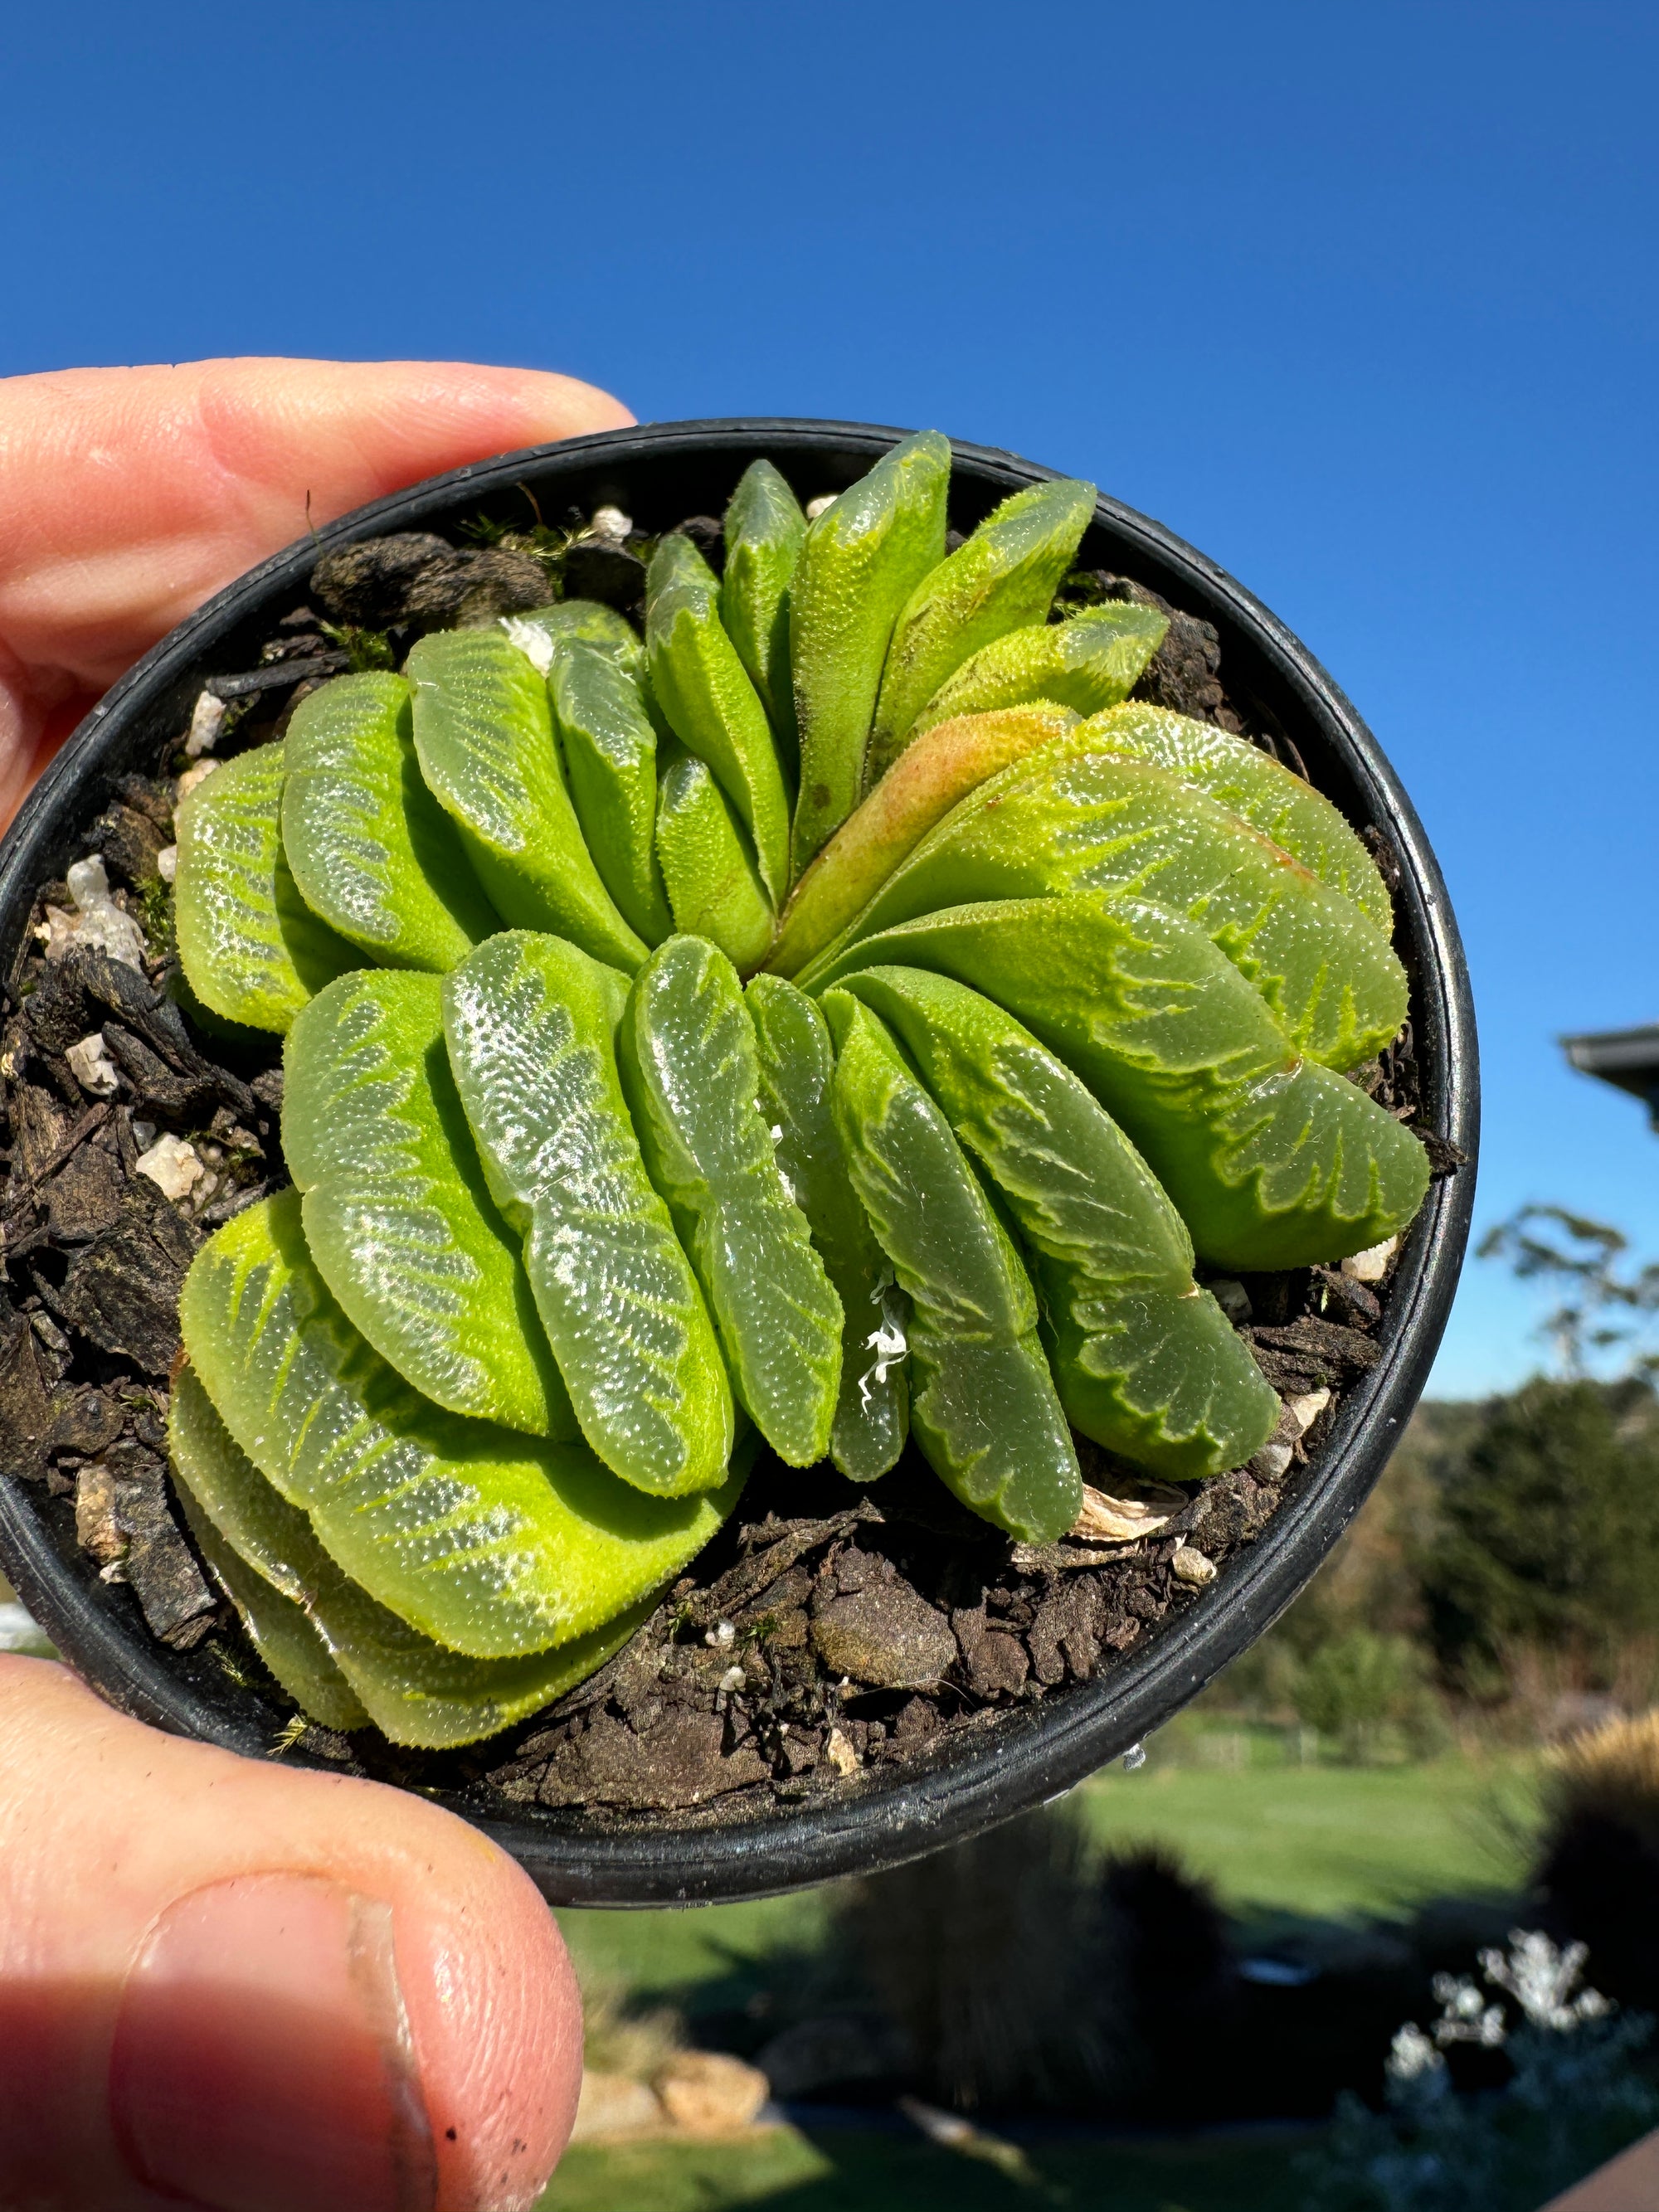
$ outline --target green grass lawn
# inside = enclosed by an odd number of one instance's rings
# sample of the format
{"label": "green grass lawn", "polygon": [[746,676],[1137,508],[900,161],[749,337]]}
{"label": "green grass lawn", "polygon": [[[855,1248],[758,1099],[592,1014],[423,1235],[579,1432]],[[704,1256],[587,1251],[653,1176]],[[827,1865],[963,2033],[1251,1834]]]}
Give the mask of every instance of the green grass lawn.
{"label": "green grass lawn", "polygon": [[[1370,1769],[1288,1763],[1273,1733],[1195,1729],[1188,1723],[1133,1775],[1115,1768],[1090,1780],[1073,1800],[1100,1840],[1118,1846],[1153,1840],[1172,1845],[1255,1935],[1312,1918],[1346,1919],[1400,1910],[1435,1893],[1508,1892],[1521,1880],[1534,1817],[1530,1762],[1513,1756]],[[1297,2139],[1249,2136],[1180,2142],[1054,2140],[1028,2146],[1010,2166],[932,2145],[915,2134],[836,2128],[772,2130],[732,2143],[580,2147],[569,2154],[543,2202],[543,2212],[705,2212],[752,2204],[785,2212],[1000,2212],[1051,2204],[1081,2212],[1293,2212],[1300,2193],[1291,2166]],[[821,1929],[830,1893],[819,1891],[750,1905],[645,1913],[563,1911],[559,1916],[583,1980],[683,2008],[692,2022],[740,2015],[793,1973],[787,1954],[809,1953]]]}
{"label": "green grass lawn", "polygon": [[1005,2164],[936,2148],[914,2134],[836,2128],[813,2131],[779,2129],[728,2144],[646,2143],[608,2148],[581,2146],[569,2153],[541,2203],[539,2212],[714,2212],[714,2208],[764,2206],[771,2212],[1038,2212],[1045,2206],[1066,2207],[1069,2212],[1293,2212],[1298,2192],[1291,2162],[1303,2137],[1291,2136],[1186,2144],[1073,2141],[1029,2145]]}
{"label": "green grass lawn", "polygon": [[1079,1796],[1092,1832],[1113,1846],[1152,1840],[1172,1844],[1192,1869],[1211,1879],[1228,1908],[1251,1920],[1276,1911],[1340,1918],[1395,1910],[1437,1893],[1510,1891],[1522,1879],[1534,1815],[1530,1791],[1531,1762],[1515,1757],[1474,1759],[1449,1758],[1419,1765],[1370,1768],[1260,1763],[1229,1767],[1160,1764],[1155,1754],[1133,1775],[1111,1769],[1085,1784]]}

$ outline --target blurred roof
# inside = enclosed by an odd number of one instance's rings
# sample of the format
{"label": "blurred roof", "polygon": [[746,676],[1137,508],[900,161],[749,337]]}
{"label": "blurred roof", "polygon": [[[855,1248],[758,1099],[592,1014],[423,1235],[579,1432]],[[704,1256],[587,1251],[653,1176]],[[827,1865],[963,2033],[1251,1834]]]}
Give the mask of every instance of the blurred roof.
{"label": "blurred roof", "polygon": [[1638,1028],[1568,1036],[1559,1039],[1571,1065],[1644,1101],[1656,1126],[1659,1128],[1659,1023]]}

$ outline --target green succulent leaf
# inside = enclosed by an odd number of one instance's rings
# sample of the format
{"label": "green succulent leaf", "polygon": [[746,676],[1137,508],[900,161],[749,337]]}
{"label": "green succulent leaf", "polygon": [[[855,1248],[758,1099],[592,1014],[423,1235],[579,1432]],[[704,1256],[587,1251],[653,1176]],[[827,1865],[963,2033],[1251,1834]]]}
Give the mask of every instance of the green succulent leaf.
{"label": "green succulent leaf", "polygon": [[1060,1401],[1074,1429],[1153,1473],[1177,1481],[1206,1478],[1244,1462],[1273,1432],[1280,1403],[1212,1297],[1193,1284],[1193,1248],[1186,1227],[1145,1161],[1082,1082],[1009,1014],[967,986],[937,973],[884,966],[848,977],[845,987],[880,1017],[905,1048],[962,1145],[1006,1201],[1028,1253],[1045,1319],[1044,1334]]}
{"label": "green succulent leaf", "polygon": [[491,1200],[445,1052],[442,988],[438,977],[367,970],[339,980],[304,1008],[289,1032],[284,1055],[283,1148],[302,1200],[303,1230],[315,1265],[352,1323],[389,1364],[426,1397],[453,1412],[568,1442],[580,1432],[538,1319],[516,1235]]}
{"label": "green succulent leaf", "polygon": [[854,1185],[908,1302],[911,1430],[931,1467],[966,1505],[1019,1540],[1054,1541],[1074,1522],[1082,1503],[1081,1477],[1073,1441],[1038,1336],[1036,1300],[1018,1251],[940,1111],[874,1014],[845,991],[830,993],[823,1007],[837,1047],[833,1109]]}
{"label": "green succulent leaf", "polygon": [[741,1480],[696,1498],[648,1498],[615,1478],[584,1445],[538,1441],[441,1411],[415,1393],[348,1323],[312,1261],[302,1232],[299,1193],[290,1189],[248,1208],[216,1233],[192,1262],[180,1304],[187,1357],[234,1440],[289,1504],[302,1509],[334,1560],[372,1597],[436,1642],[474,1658],[508,1658],[569,1643],[613,1620],[672,1575],[706,1543],[736,1499]]}
{"label": "green succulent leaf", "polygon": [[301,896],[283,854],[281,819],[285,769],[283,746],[280,742],[253,750],[226,763],[191,791],[177,811],[176,932],[183,972],[192,992],[213,1014],[256,1030],[283,1033],[312,995],[336,976],[362,964],[362,955],[313,915]]}
{"label": "green succulent leaf", "polygon": [[778,936],[765,962],[769,970],[794,976],[852,923],[891,873],[960,799],[1015,760],[1065,734],[1076,720],[1071,711],[1039,702],[1016,709],[976,716],[941,726],[914,741],[817,856],[798,883],[780,921]]}
{"label": "green succulent leaf", "polygon": [[1358,908],[1221,805],[1164,769],[1127,756],[1099,750],[1084,725],[984,782],[950,813],[891,874],[848,933],[857,939],[927,912],[969,902],[1097,890],[1157,903],[1201,927],[1260,992],[1299,1049],[1323,1064],[1346,1069],[1376,1052],[1395,1036],[1408,1010],[1407,979],[1389,944]]}
{"label": "green succulent leaf", "polygon": [[295,711],[285,740],[286,775],[282,804],[283,846],[300,891],[313,912],[381,965],[443,972],[500,926],[451,822],[422,783],[414,750],[410,686],[404,678],[381,672],[338,677],[307,696]]}
{"label": "green succulent leaf", "polygon": [[1092,516],[1097,495],[1093,484],[1062,479],[1032,486],[1003,501],[961,547],[921,580],[896,620],[864,771],[866,788],[879,779],[900,753],[921,709],[970,656],[1006,633],[1043,620]]}
{"label": "green succulent leaf", "polygon": [[749,982],[744,996],[757,1039],[761,1112],[771,1133],[778,1169],[805,1219],[842,1309],[841,1373],[829,1443],[830,1459],[845,1476],[860,1482],[875,1480],[897,1463],[908,1431],[908,1395],[904,1364],[884,1361],[880,1345],[893,1331],[892,1307],[903,1305],[891,1272],[852,1184],[833,1115],[834,1048],[823,1015],[816,1003],[780,976],[762,975]]}
{"label": "green succulent leaf", "polygon": [[641,685],[646,678],[645,642],[625,616],[601,602],[571,599],[501,619],[501,629],[521,649],[544,676],[550,673],[555,660],[566,643],[580,641],[605,652]]}
{"label": "green succulent leaf", "polygon": [[1357,904],[1385,939],[1392,935],[1394,917],[1389,895],[1370,854],[1330,801],[1306,781],[1247,740],[1216,726],[1140,702],[1132,702],[1097,715],[1086,724],[1088,741],[1103,750],[1124,752],[1152,762],[1208,794],[1294,857],[1330,888]]}
{"label": "green succulent leaf", "polygon": [[1013,1014],[1082,1079],[1134,1142],[1182,1216],[1200,1255],[1218,1265],[1258,1271],[1303,1266],[1366,1249],[1401,1230],[1414,1216],[1428,1188],[1428,1157],[1414,1136],[1341,1075],[1300,1058],[1261,998],[1202,931],[1157,907],[1097,893],[963,905],[895,927],[853,948],[836,972],[890,963],[927,968],[966,981]]}
{"label": "green succulent leaf", "polygon": [[760,1079],[755,1033],[733,965],[708,941],[680,935],[655,951],[635,980],[619,1034],[621,1068],[647,1167],[670,1209],[714,1319],[737,1398],[779,1456],[795,1466],[812,1465],[827,1452],[841,1378],[842,1310],[801,1211],[787,1188],[757,1099]]}
{"label": "green succulent leaf", "polygon": [[1012,630],[974,653],[921,708],[906,743],[912,745],[933,726],[961,715],[975,714],[1039,700],[1053,702],[1089,716],[1126,699],[1160,646],[1169,626],[1168,618],[1155,610],[1128,603],[1111,603],[1058,623],[1048,622]]}
{"label": "green succulent leaf", "polygon": [[672,730],[687,749],[707,763],[752,837],[763,879],[774,902],[782,899],[788,882],[790,802],[781,763],[760,697],[719,617],[720,586],[701,554],[687,537],[674,532],[661,539],[649,565],[647,585],[647,643],[653,690]]}
{"label": "green succulent leaf", "polygon": [[552,1702],[603,1664],[654,1609],[659,1593],[649,1592],[613,1621],[546,1652],[496,1660],[470,1659],[428,1638],[374,1601],[345,1574],[319,1543],[307,1516],[281,1497],[236,1443],[188,1366],[175,1383],[168,1430],[175,1480],[192,1533],[271,1670],[307,1711],[326,1725],[348,1729],[373,1722],[391,1741],[433,1750],[483,1740]]}
{"label": "green succulent leaf", "polygon": [[658,799],[654,847],[677,929],[702,937],[715,944],[743,973],[760,964],[772,942],[776,919],[745,834],[707,764],[675,745],[665,752]]}
{"label": "green succulent leaf", "polygon": [[488,941],[446,981],[445,1020],[449,1054],[464,1108],[495,1202],[525,1238],[525,1262],[542,1320],[588,1445],[627,1483],[665,1498],[723,1485],[734,1438],[732,1400],[712,1322],[668,1211],[648,1176],[620,1085],[614,1042],[626,996],[625,981],[559,939],[514,933]]}
{"label": "green succulent leaf", "polygon": [[797,772],[799,755],[789,648],[789,588],[807,527],[805,515],[783,476],[763,458],[749,465],[728,505],[724,518],[725,562],[719,600],[722,622],[763,704],[791,775]]}
{"label": "green succulent leaf", "polygon": [[943,559],[951,463],[950,441],[931,430],[903,440],[811,522],[804,538],[790,590],[790,651],[800,755],[800,787],[793,827],[793,866],[798,875],[858,804],[863,790],[866,754],[893,625],[917,584]]}
{"label": "green succulent leaf", "polygon": [[632,971],[644,957],[647,946],[619,913],[587,849],[559,766],[546,682],[526,653],[499,628],[434,633],[418,641],[410,656],[415,744],[422,775],[436,798],[458,824],[480,881],[500,915],[515,927],[557,932],[603,961]]}
{"label": "green succulent leaf", "polygon": [[656,736],[639,678],[603,645],[572,637],[556,653],[548,683],[577,819],[605,886],[629,927],[649,945],[660,942],[674,927],[654,848],[658,775]]}

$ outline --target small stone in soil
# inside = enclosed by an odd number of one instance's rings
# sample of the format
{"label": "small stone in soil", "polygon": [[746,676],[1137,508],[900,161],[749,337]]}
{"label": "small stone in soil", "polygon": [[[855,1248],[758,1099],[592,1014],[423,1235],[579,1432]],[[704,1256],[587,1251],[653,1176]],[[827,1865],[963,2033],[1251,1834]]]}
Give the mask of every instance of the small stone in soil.
{"label": "small stone in soil", "polygon": [[957,1645],[945,1619],[908,1583],[896,1579],[874,1583],[819,1606],[811,1621],[811,1644],[828,1670],[874,1688],[917,1689],[937,1686],[957,1661]]}
{"label": "small stone in soil", "polygon": [[599,538],[573,544],[565,557],[564,582],[568,598],[599,600],[623,612],[635,606],[643,595],[646,572],[644,563],[623,548]]}

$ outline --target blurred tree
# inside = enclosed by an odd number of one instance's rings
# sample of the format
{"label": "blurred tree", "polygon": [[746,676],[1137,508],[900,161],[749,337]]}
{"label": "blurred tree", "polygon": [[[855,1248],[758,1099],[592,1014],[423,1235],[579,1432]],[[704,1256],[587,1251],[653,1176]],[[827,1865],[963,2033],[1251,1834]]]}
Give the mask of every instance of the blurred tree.
{"label": "blurred tree", "polygon": [[1562,1286],[1562,1302],[1539,1326],[1570,1378],[1586,1376],[1597,1357],[1617,1352],[1628,1372],[1659,1372],[1659,1351],[1643,1348],[1659,1315],[1659,1261],[1623,1272],[1620,1264],[1630,1246],[1623,1231],[1553,1204],[1529,1204],[1489,1231],[1478,1248],[1478,1257],[1506,1259],[1518,1279],[1549,1281]]}
{"label": "blurred tree", "polygon": [[1418,1571],[1436,1651],[1450,1680],[1478,1695],[1491,1696],[1502,1688],[1506,1646],[1527,1645],[1577,1661],[1593,1681],[1607,1684],[1629,1638],[1659,1636],[1659,1408],[1650,1384],[1634,1376],[1617,1383],[1539,1378],[1489,1405],[1466,1449],[1443,1472],[1437,1522],[1417,1548]]}

